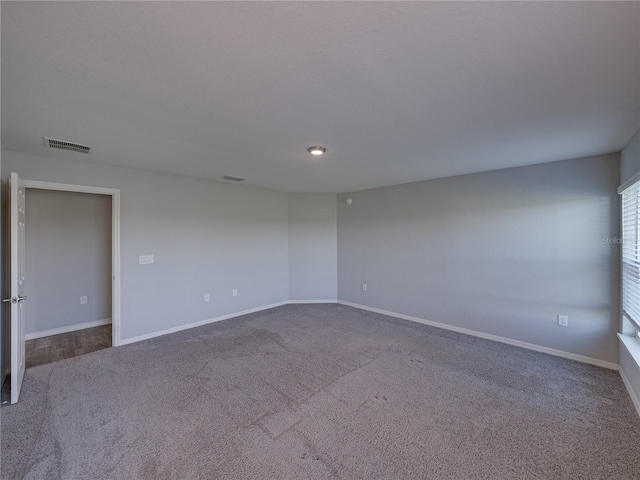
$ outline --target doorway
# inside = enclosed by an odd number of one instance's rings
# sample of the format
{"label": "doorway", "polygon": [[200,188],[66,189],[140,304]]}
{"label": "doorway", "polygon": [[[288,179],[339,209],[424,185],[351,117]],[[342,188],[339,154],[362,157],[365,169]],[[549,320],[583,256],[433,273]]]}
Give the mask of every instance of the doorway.
{"label": "doorway", "polygon": [[28,208],[25,225],[26,293],[27,297],[25,331],[26,348],[25,353],[26,368],[32,367],[95,351],[112,346],[111,306],[111,197],[107,195],[27,188]]}
{"label": "doorway", "polygon": [[64,184],[21,179],[17,173],[12,173],[10,180],[9,248],[11,263],[11,271],[9,285],[10,294],[6,300],[11,307],[11,340],[10,344],[11,362],[11,403],[16,403],[19,398],[25,367],[25,355],[26,339],[25,329],[27,321],[24,307],[28,298],[25,294],[25,285],[30,281],[25,276],[25,216],[29,216],[24,206],[28,204],[25,193],[34,189],[107,195],[111,197],[111,280],[111,346],[119,346],[121,337],[120,328],[120,191],[116,189],[78,185]]}

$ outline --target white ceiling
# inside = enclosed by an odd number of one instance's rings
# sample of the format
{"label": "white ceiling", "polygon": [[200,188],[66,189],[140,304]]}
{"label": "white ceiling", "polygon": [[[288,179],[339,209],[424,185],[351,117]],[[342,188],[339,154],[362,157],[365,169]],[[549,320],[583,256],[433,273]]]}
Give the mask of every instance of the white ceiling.
{"label": "white ceiling", "polygon": [[[153,2],[2,2],[2,144],[9,150],[213,179],[228,175],[248,177],[247,185],[292,192],[343,192],[447,176],[620,151],[640,124],[640,2],[592,2],[416,2],[257,2],[203,3]],[[92,156],[44,149],[43,136],[88,144],[96,148]],[[329,153],[317,159],[305,152],[309,145],[325,145]]]}

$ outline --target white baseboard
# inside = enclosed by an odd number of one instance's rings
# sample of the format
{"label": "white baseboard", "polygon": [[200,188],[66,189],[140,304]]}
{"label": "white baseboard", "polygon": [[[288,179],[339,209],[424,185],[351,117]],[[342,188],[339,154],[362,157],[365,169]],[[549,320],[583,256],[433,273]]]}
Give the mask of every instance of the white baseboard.
{"label": "white baseboard", "polygon": [[452,331],[507,344],[560,357],[598,366],[614,370],[619,370],[619,364],[563,351],[542,346],[495,335],[432,321],[398,313],[375,308],[344,301],[338,299],[338,303],[356,308],[427,325]]}
{"label": "white baseboard", "polygon": [[321,300],[291,300],[286,303],[293,304],[334,304],[338,303],[338,299],[325,299]]}
{"label": "white baseboard", "polygon": [[25,335],[25,340],[30,340],[49,336],[71,332],[79,330],[91,328],[104,325],[111,324],[113,320],[110,318],[79,324],[63,327],[38,332],[30,333]]}
{"label": "white baseboard", "polygon": [[427,320],[416,317],[340,300],[289,300],[233,313],[167,329],[121,340],[120,345],[126,345],[160,336],[225,320],[289,304],[336,303],[389,316],[469,335],[502,343],[569,359],[614,370],[619,370],[618,364],[550,348],[464,328]]}
{"label": "white baseboard", "polygon": [[289,300],[258,307],[242,311],[207,319],[192,323],[178,326],[163,330],[121,340],[119,345],[121,346],[130,344],[156,337],[165,335],[217,322],[248,314],[257,312],[277,307],[288,304]]}

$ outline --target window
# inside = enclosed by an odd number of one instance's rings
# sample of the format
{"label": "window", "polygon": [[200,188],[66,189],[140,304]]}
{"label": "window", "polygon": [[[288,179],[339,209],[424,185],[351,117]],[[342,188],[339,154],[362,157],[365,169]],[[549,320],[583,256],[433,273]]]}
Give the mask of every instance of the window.
{"label": "window", "polygon": [[622,195],[622,307],[624,316],[636,328],[636,335],[640,336],[640,180],[624,190]]}

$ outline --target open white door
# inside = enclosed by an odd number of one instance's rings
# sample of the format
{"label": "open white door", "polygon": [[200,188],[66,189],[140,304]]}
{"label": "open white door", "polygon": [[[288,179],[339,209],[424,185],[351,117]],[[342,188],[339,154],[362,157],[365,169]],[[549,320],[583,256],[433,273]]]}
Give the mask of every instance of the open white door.
{"label": "open white door", "polygon": [[4,300],[10,302],[11,308],[11,404],[17,403],[25,371],[25,302],[27,298],[25,294],[25,194],[25,188],[17,173],[12,173],[10,180],[10,237],[11,259],[11,298]]}

